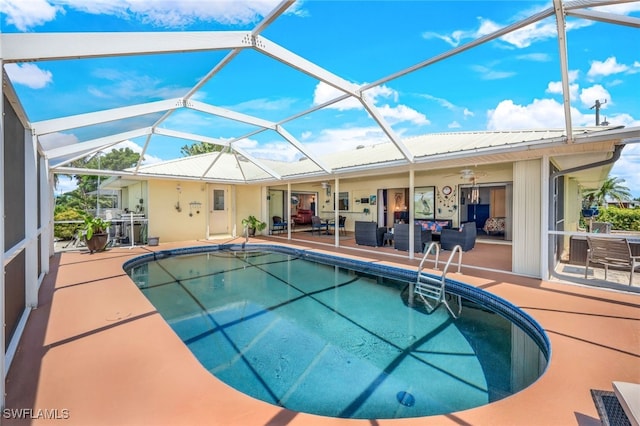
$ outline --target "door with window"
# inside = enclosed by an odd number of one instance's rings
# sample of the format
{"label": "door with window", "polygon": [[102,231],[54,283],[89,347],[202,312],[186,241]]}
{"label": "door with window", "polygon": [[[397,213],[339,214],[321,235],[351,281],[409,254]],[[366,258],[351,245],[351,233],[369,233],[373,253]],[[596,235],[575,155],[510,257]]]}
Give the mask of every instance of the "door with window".
{"label": "door with window", "polygon": [[228,214],[229,210],[228,201],[228,189],[221,187],[211,187],[210,192],[211,199],[210,202],[209,229],[209,235],[229,234],[229,225]]}

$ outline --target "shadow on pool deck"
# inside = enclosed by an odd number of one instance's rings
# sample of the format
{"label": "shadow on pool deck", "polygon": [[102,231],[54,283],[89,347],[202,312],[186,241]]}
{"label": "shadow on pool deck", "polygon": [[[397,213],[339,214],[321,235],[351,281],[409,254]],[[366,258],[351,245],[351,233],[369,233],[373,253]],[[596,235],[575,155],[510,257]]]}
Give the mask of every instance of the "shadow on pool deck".
{"label": "shadow on pool deck", "polygon": [[[156,247],[117,248],[93,255],[80,251],[58,253],[51,260],[51,268],[40,289],[39,307],[32,312],[6,380],[6,408],[15,409],[59,410],[53,414],[68,414],[68,418],[55,420],[55,424],[100,425],[288,425],[353,424],[408,425],[417,423],[415,419],[393,420],[355,420],[333,419],[293,412],[255,400],[228,387],[205,371],[122,270],[123,261],[150,251],[185,246],[212,244],[206,240],[162,245]],[[531,314],[546,331],[551,342],[552,354],[549,368],[540,379],[522,392],[489,405],[447,415],[422,418],[419,424],[532,425],[600,424],[589,389],[611,390],[611,381],[640,382],[640,295],[525,278],[509,274],[469,269],[464,275],[452,274],[455,278],[503,297]],[[362,257],[416,268],[417,260],[363,253]],[[3,424],[31,424],[52,423],[43,419],[21,420],[3,418]],[[342,250],[342,254],[354,256],[358,253]]]}

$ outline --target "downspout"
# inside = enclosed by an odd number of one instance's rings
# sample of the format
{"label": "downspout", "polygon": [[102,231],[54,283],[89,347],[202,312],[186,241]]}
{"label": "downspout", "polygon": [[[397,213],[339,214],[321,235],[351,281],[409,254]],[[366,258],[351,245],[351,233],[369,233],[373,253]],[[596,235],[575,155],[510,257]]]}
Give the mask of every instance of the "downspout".
{"label": "downspout", "polygon": [[[556,209],[556,204],[552,202],[555,195],[554,190],[558,178],[567,174],[607,165],[614,163],[620,158],[622,151],[625,146],[623,143],[614,147],[613,155],[608,159],[555,172],[550,175],[549,184],[549,196],[550,200],[549,205],[549,216],[548,231],[557,231],[556,226],[556,217],[555,213]],[[547,233],[548,248],[547,253],[546,277],[542,277],[545,279],[550,275],[550,271],[555,270],[555,260],[553,257],[553,248],[556,244],[557,234],[554,234],[554,239],[549,239],[549,234]],[[552,270],[550,265],[554,265]]]}

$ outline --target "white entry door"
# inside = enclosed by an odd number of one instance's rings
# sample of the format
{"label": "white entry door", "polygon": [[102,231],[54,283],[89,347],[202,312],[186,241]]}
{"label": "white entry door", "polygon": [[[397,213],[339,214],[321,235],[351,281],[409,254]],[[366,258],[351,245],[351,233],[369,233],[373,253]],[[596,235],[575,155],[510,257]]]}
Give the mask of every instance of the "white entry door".
{"label": "white entry door", "polygon": [[209,231],[210,235],[229,234],[229,225],[228,214],[229,210],[228,201],[228,189],[221,187],[210,187],[210,204],[209,227]]}

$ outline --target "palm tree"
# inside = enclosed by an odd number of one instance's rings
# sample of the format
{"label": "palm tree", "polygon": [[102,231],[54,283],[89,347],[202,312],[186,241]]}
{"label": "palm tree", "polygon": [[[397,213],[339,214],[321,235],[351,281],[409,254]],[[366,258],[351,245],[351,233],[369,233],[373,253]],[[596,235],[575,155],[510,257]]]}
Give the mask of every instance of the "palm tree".
{"label": "palm tree", "polygon": [[627,201],[631,199],[631,194],[629,188],[623,185],[622,185],[626,180],[616,177],[608,177],[602,184],[600,188],[587,190],[583,192],[583,196],[588,199],[596,202],[598,206],[604,206],[607,199],[614,200],[620,203],[623,201]]}

